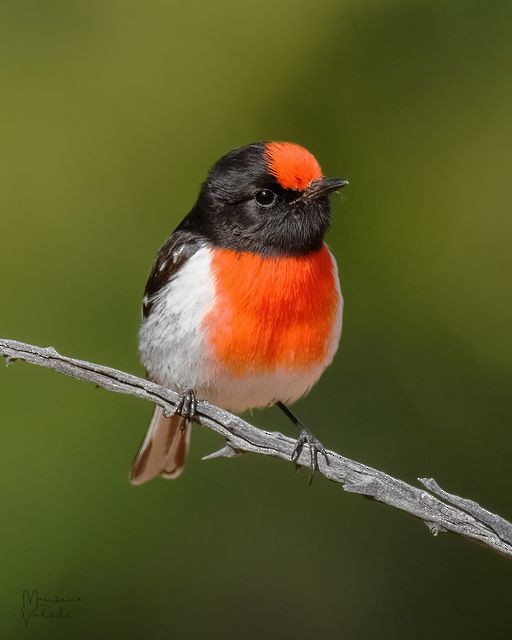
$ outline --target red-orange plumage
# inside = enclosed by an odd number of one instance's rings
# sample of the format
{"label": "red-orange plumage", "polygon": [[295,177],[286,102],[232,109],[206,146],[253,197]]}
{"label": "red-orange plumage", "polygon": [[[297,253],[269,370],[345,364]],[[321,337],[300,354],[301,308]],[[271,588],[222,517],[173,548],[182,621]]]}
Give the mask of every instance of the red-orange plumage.
{"label": "red-orange plumage", "polygon": [[274,176],[283,188],[302,191],[307,188],[312,181],[322,177],[322,171],[320,166],[315,157],[307,150],[301,146],[293,143],[283,142],[271,142],[266,144],[266,156],[269,173]]}
{"label": "red-orange plumage", "polygon": [[329,346],[340,300],[333,260],[326,246],[318,251],[304,256],[268,257],[222,249],[214,249],[210,268],[214,275],[216,292],[215,305],[205,317],[204,326],[209,335],[209,341],[217,359],[233,376],[246,373],[271,371],[277,368],[300,369],[322,362]]}

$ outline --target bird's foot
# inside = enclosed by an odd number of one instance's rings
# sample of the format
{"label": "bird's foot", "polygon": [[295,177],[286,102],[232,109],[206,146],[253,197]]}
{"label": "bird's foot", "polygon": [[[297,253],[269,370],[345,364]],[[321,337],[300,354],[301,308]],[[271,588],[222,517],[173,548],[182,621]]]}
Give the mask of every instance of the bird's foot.
{"label": "bird's foot", "polygon": [[189,389],[180,394],[179,400],[173,413],[181,416],[185,419],[182,424],[182,431],[185,427],[185,421],[193,421],[196,415],[197,405],[197,401],[195,393],[193,389]]}
{"label": "bird's foot", "polygon": [[310,463],[309,467],[310,471],[309,480],[309,484],[311,484],[315,470],[318,470],[318,454],[320,453],[324,458],[327,465],[329,464],[327,453],[323,445],[309,430],[304,428],[300,432],[294,449],[291,456],[291,460],[297,463],[305,444],[307,444],[310,452]]}

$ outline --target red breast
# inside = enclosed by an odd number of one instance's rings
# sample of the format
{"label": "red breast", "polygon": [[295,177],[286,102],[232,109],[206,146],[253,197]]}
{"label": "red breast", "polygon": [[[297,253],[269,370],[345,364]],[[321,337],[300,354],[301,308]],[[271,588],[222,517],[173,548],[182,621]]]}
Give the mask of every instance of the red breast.
{"label": "red breast", "polygon": [[203,321],[211,347],[217,360],[233,375],[241,374],[249,368],[256,372],[272,371],[278,368],[304,369],[323,361],[328,350],[340,303],[340,297],[337,281],[336,266],[325,244],[320,250],[306,255],[269,257],[224,249],[212,250],[211,269],[215,284],[215,302]]}

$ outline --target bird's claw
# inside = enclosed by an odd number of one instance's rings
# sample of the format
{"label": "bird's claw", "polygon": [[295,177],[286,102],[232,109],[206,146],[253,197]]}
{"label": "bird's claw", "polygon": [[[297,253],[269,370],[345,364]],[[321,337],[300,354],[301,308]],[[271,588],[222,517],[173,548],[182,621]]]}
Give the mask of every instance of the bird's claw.
{"label": "bird's claw", "polygon": [[329,465],[328,455],[322,443],[307,429],[303,429],[300,433],[290,459],[297,464],[297,462],[301,454],[305,444],[307,444],[310,452],[310,463],[309,467],[310,471],[309,480],[309,484],[311,484],[315,470],[318,470],[318,454],[320,453],[324,458],[327,465]]}
{"label": "bird's claw", "polygon": [[182,393],[173,413],[174,415],[178,415],[182,416],[185,420],[189,421],[193,421],[196,415],[197,407],[197,401],[195,393],[193,389],[189,389]]}

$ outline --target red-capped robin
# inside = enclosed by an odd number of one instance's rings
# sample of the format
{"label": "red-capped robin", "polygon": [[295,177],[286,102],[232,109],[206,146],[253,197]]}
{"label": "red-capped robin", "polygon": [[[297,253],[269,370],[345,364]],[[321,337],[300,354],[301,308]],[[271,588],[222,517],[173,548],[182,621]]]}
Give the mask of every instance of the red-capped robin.
{"label": "red-capped robin", "polygon": [[318,451],[326,455],[322,446],[284,404],[294,402],[309,391],[335,356],[341,333],[343,304],[336,262],[323,240],[331,219],[328,195],[349,183],[345,180],[325,178],[315,157],[301,146],[286,141],[250,144],[227,153],[213,166],[201,188],[196,203],[158,253],[146,285],[143,302],[143,319],[139,334],[141,360],[150,379],[181,394],[181,400],[174,415],[168,416],[157,406],[145,438],[132,466],[130,482],[140,484],[159,474],[165,478],[176,478],[183,470],[197,397],[234,412],[276,404],[302,429],[292,458],[297,459],[305,443],[309,446],[312,468],[316,467]]}

